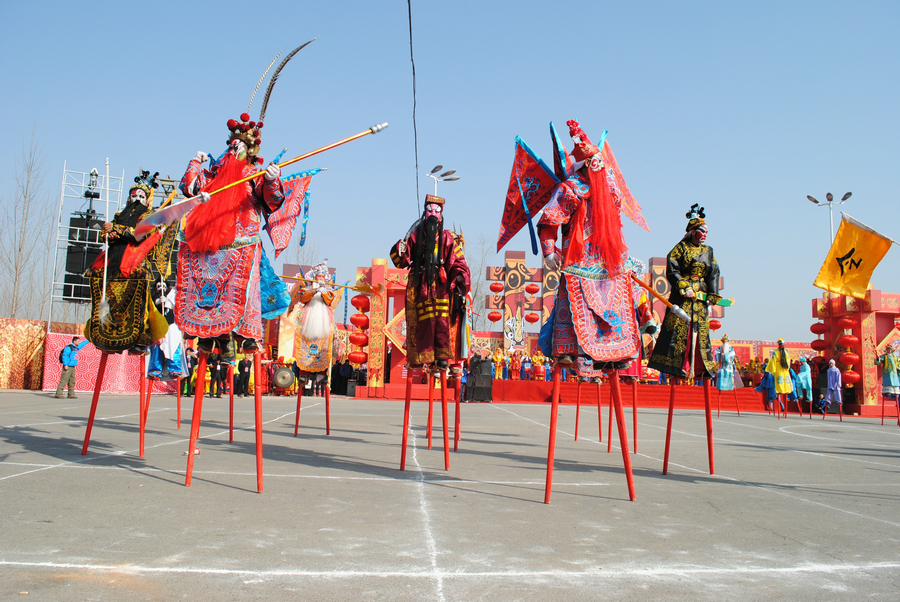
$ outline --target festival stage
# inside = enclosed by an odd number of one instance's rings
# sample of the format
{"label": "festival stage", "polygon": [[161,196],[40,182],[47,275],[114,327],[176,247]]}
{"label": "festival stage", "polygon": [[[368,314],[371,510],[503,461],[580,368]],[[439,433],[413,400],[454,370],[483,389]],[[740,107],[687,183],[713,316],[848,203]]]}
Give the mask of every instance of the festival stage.
{"label": "festival stage", "polygon": [[[496,403],[550,403],[552,394],[552,382],[493,380],[492,401]],[[671,387],[664,385],[638,384],[636,392],[633,385],[622,383],[623,405],[630,408],[637,393],[636,405],[641,408],[668,408]],[[610,388],[607,384],[561,382],[560,403],[575,406],[580,385],[581,391],[581,405],[596,406],[598,391],[601,396],[601,402],[605,407],[609,405]],[[736,412],[736,399],[741,412],[766,412],[761,394],[748,386],[733,392],[721,392],[721,411]],[[356,387],[356,399],[387,399],[404,401],[405,397],[405,384],[388,384],[381,388]],[[704,409],[703,386],[677,386],[675,405],[677,409]],[[880,417],[882,413],[881,405],[861,405],[847,403],[844,408],[846,416],[856,415],[871,418]],[[423,384],[413,384],[412,400],[428,400],[428,386]],[[717,389],[711,389],[711,403],[713,411],[718,411],[720,401]],[[886,407],[885,416],[895,420],[897,413],[896,405]],[[798,414],[796,402],[789,402],[788,413]],[[803,402],[803,413],[808,416],[810,404]],[[440,401],[440,388],[434,391],[434,399]],[[448,399],[455,399],[455,389],[448,393]]]}

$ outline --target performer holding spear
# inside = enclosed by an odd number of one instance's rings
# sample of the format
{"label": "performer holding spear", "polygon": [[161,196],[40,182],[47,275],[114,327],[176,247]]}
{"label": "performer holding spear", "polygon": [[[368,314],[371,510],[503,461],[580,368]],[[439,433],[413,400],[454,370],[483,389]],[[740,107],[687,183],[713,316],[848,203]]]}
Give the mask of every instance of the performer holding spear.
{"label": "performer holding spear", "polygon": [[[254,353],[257,475],[258,490],[262,492],[261,373],[259,347],[263,337],[260,279],[262,249],[260,231],[269,215],[280,208],[286,199],[281,177],[281,167],[382,129],[386,124],[371,128],[367,131],[281,164],[271,163],[263,170],[256,167],[264,162],[259,155],[263,123],[274,84],[288,61],[310,42],[290,52],[277,67],[267,86],[258,119],[252,120],[246,111],[237,119],[228,120],[228,149],[222,159],[204,170],[201,165],[209,158],[202,150],[191,160],[181,182],[181,190],[192,199],[179,205],[177,211],[187,210],[180,243],[175,319],[186,338],[197,338],[200,353],[198,375],[205,374],[206,354],[217,347],[229,354],[233,341],[245,353]],[[185,484],[190,485],[203,396],[203,381],[198,380],[188,453],[188,464]],[[169,220],[179,218],[174,209],[157,219]],[[212,195],[216,197],[215,202],[207,202]],[[252,106],[254,91],[247,109]]]}

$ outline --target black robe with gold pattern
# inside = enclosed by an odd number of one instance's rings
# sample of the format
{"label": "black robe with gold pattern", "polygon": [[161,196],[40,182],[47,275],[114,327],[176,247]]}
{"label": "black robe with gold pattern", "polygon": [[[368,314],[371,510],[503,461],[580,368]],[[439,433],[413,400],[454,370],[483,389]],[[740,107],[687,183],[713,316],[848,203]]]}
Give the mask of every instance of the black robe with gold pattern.
{"label": "black robe with gold pattern", "polygon": [[[696,245],[689,239],[680,241],[668,254],[666,276],[671,288],[669,300],[672,304],[682,308],[690,318],[690,324],[677,317],[671,310],[667,309],[648,367],[681,378],[713,378],[718,367],[712,357],[709,332],[708,304],[716,304],[721,298],[719,294],[719,267],[715,259],[712,247],[704,244]],[[684,293],[689,288],[695,292],[695,298],[684,297]],[[694,351],[688,355],[689,348]]]}

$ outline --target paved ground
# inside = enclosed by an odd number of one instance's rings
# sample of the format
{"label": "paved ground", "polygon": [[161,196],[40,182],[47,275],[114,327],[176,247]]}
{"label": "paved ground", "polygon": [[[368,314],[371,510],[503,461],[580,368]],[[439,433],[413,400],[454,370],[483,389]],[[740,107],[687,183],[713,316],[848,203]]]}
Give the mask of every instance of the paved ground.
{"label": "paved ground", "polygon": [[542,504],[549,405],[464,404],[463,440],[446,473],[438,438],[430,451],[424,439],[425,403],[415,403],[408,470],[399,473],[401,402],[336,399],[332,405],[332,435],[325,437],[323,402],[306,397],[299,438],[293,438],[293,402],[279,399],[265,401],[265,492],[256,494],[252,403],[237,403],[235,443],[228,443],[226,400],[207,400],[192,487],[183,487],[190,408],[185,404],[182,429],[176,430],[174,397],[153,396],[144,460],[137,457],[137,397],[111,396],[102,398],[88,456],[79,455],[90,399],[56,400],[43,393],[2,392],[0,400],[0,600],[413,600],[417,601],[602,600],[897,600],[900,583],[900,428],[869,419],[813,420],[730,413],[714,420],[717,475],[708,475],[702,412],[677,411],[669,476],[661,476],[665,411],[643,409],[639,414],[639,453],[633,456],[637,500],[629,503],[619,450],[598,444],[596,410],[583,409],[579,442],[573,442],[574,407],[561,408],[553,504]]}

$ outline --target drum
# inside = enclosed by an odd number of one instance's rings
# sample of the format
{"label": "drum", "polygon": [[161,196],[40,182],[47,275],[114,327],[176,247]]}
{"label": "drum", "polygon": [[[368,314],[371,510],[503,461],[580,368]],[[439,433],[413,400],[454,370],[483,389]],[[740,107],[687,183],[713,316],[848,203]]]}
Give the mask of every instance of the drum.
{"label": "drum", "polygon": [[273,380],[277,387],[286,389],[292,385],[295,377],[293,372],[290,368],[282,367],[275,371]]}

